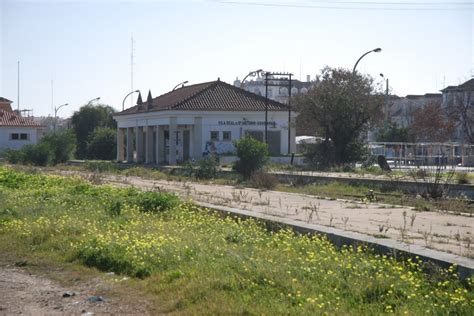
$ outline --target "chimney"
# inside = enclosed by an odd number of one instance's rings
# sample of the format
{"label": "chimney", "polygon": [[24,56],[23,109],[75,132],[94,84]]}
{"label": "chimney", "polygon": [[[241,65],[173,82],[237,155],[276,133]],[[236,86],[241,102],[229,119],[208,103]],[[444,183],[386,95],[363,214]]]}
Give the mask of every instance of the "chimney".
{"label": "chimney", "polygon": [[307,75],[307,80],[306,78],[307,82],[310,82],[311,76],[309,75]]}

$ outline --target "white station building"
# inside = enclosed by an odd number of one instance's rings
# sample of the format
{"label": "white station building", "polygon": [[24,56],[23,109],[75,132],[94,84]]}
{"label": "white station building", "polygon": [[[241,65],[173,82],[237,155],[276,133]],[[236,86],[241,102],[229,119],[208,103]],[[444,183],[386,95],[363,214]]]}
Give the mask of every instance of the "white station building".
{"label": "white station building", "polygon": [[294,120],[297,114],[290,111],[287,105],[265,98],[218,80],[217,81],[202,83],[183,87],[154,98],[149,94],[146,102],[142,102],[141,95],[137,101],[137,105],[116,114],[114,118],[117,122],[117,161],[156,164],[174,164],[192,159],[198,159],[209,154],[225,155],[234,153],[233,141],[248,135],[261,141],[265,140],[265,109],[267,109],[267,141],[271,155],[286,155],[295,151],[295,128]]}

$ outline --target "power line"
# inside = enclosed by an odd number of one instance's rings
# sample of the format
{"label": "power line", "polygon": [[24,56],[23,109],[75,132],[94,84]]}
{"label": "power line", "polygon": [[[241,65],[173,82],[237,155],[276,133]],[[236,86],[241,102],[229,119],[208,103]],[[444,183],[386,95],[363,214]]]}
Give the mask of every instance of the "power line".
{"label": "power line", "polygon": [[[474,3],[465,3],[466,7],[447,7],[443,8],[437,7],[396,7],[383,7],[387,3],[380,3],[380,7],[351,6],[346,6],[344,5],[338,6],[310,4],[278,3],[265,2],[245,1],[220,0],[216,1],[223,4],[256,6],[269,7],[298,8],[315,9],[354,10],[371,10],[394,11],[460,11],[473,10]],[[347,4],[359,4],[354,2],[347,2]],[[397,5],[403,5],[403,3],[397,3]],[[366,3],[360,2],[361,5]],[[373,5],[377,3],[369,3]],[[393,2],[392,5],[396,5]],[[340,4],[345,4],[341,2]],[[443,5],[448,5],[447,3]]]}

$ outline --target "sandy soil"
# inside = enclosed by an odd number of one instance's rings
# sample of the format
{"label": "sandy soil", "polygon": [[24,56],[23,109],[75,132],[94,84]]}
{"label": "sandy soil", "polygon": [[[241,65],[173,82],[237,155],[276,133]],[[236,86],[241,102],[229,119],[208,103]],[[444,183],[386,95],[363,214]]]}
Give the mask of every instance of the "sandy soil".
{"label": "sandy soil", "polygon": [[[103,314],[124,315],[128,314],[143,315],[147,314],[145,307],[139,302],[132,304],[116,299],[104,297],[105,301],[92,303],[87,300],[90,296],[106,291],[109,286],[101,280],[97,279],[91,282],[84,284],[78,284],[70,288],[66,288],[42,276],[31,274],[25,270],[16,267],[6,266],[0,266],[0,315],[32,315],[36,316],[47,315],[99,315]],[[69,297],[63,297],[63,294],[68,291],[72,291],[76,295]]]}

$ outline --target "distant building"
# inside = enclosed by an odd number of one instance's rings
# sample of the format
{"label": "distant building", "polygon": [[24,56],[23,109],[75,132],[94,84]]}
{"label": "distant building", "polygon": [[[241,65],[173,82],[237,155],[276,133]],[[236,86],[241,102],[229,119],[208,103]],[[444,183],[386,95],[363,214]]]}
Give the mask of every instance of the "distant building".
{"label": "distant building", "polygon": [[407,128],[413,124],[414,114],[417,110],[423,109],[427,105],[433,103],[437,103],[441,104],[442,100],[442,94],[434,93],[428,93],[423,95],[408,95],[404,97],[392,96],[389,97],[389,111],[388,118],[392,123],[396,123],[398,127],[402,127]]}
{"label": "distant building", "polygon": [[[288,104],[289,91],[288,86],[272,86],[268,85],[268,98],[284,104]],[[265,77],[258,77],[257,79],[245,82],[242,88],[247,91],[254,93],[261,96],[265,97]],[[307,81],[305,82],[294,79],[292,81],[291,95],[294,96],[300,93],[305,93],[317,82],[313,81],[310,81],[310,75],[307,76]],[[234,86],[241,88],[241,81],[237,78],[234,82]],[[271,82],[271,77],[269,77],[269,82]]]}
{"label": "distant building", "polygon": [[[154,98],[149,94],[146,102],[141,102],[142,98],[138,97],[137,105],[114,115],[117,125],[117,140],[118,148],[117,157],[118,161],[139,162],[158,164],[164,163],[172,165],[192,159],[198,159],[211,153],[222,154],[233,153],[235,149],[232,142],[247,135],[263,141],[265,128],[265,98],[217,80],[183,87]],[[267,137],[270,153],[274,155],[288,154],[295,151],[295,134],[294,123],[288,124],[288,107],[284,104],[271,100],[268,102]],[[292,113],[292,120],[298,114]]]}
{"label": "distant building", "polygon": [[[471,109],[468,112],[471,122],[474,122],[474,78],[473,78],[457,86],[449,86],[441,90],[442,94],[442,104],[443,108],[446,112],[451,114],[455,113],[460,106]],[[455,141],[462,142],[466,141],[466,136],[461,124],[461,121],[458,121],[455,132]],[[471,128],[474,128],[472,125]]]}
{"label": "distant building", "polygon": [[0,97],[0,151],[7,149],[18,149],[27,144],[35,144],[40,140],[43,135],[45,127],[42,125],[35,122],[29,118],[22,117],[19,113],[12,111],[11,105],[12,101],[4,98]]}

